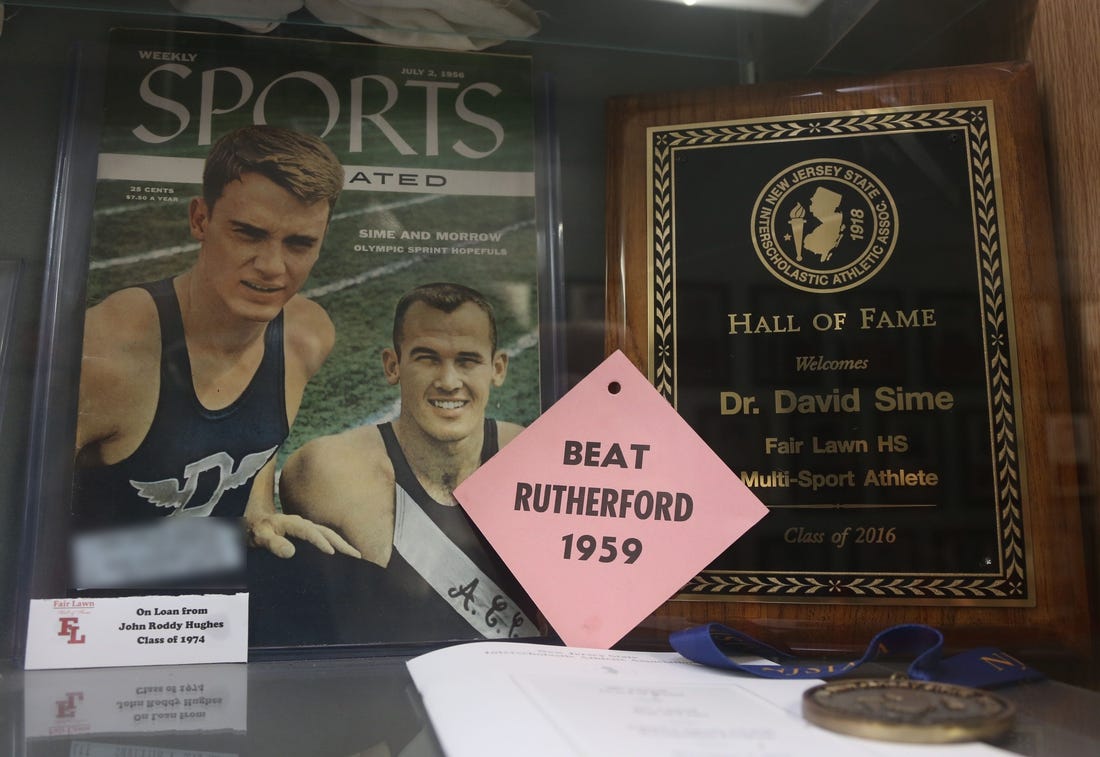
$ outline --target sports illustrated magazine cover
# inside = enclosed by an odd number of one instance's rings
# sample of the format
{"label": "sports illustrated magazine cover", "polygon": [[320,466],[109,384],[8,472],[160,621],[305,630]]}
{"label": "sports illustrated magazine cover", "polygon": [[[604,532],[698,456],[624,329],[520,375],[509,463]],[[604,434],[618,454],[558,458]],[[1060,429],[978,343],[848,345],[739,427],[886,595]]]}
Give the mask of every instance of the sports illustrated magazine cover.
{"label": "sports illustrated magazine cover", "polygon": [[[92,559],[78,562],[74,589],[108,591],[130,587],[126,579],[103,578],[104,533],[130,532],[132,553],[146,553],[144,577],[169,555],[194,569],[216,567],[216,550],[192,547],[212,537],[182,527],[244,523],[252,648],[421,643],[536,635],[534,608],[450,495],[461,481],[537,416],[540,408],[535,167],[530,61],[525,57],[215,34],[115,29],[110,43],[87,291],[72,508],[75,530],[90,538]],[[141,530],[172,523],[174,536],[148,555]]]}

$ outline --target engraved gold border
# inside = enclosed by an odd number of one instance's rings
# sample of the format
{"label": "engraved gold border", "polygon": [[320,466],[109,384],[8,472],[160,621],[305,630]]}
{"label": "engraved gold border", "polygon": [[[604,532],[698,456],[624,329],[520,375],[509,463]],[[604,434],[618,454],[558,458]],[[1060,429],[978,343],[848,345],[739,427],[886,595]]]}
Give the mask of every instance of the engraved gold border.
{"label": "engraved gold border", "polygon": [[1019,380],[1006,243],[1001,222],[1003,202],[992,100],[739,120],[668,125],[647,128],[647,223],[648,358],[650,381],[676,407],[678,398],[676,376],[675,151],[733,144],[814,140],[921,130],[963,130],[967,139],[974,239],[985,363],[993,475],[995,525],[1000,540],[997,574],[989,573],[801,573],[741,571],[704,571],[684,587],[677,600],[815,601],[841,603],[884,603],[1033,606],[1030,544],[1021,496],[1026,481],[1017,430]]}

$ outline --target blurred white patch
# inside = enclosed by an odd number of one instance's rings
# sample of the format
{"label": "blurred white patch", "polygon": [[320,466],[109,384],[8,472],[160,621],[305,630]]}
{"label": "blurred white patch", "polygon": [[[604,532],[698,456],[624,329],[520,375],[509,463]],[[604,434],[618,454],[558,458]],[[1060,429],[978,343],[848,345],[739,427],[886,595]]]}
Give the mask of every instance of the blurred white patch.
{"label": "blurred white patch", "polygon": [[106,530],[99,530],[75,535],[71,543],[74,587],[80,589],[106,589],[138,587],[202,579],[209,576],[228,574],[243,570],[245,550],[243,531],[235,518],[182,518]]}

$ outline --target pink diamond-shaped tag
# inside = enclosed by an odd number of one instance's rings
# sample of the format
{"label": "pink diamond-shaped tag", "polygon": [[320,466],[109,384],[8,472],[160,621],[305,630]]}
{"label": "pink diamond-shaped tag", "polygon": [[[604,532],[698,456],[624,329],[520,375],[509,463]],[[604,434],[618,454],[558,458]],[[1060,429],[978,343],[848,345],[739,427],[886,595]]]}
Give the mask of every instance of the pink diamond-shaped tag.
{"label": "pink diamond-shaped tag", "polygon": [[614,353],[454,491],[456,497],[567,645],[608,649],[762,518],[768,510],[708,446],[621,352]]}

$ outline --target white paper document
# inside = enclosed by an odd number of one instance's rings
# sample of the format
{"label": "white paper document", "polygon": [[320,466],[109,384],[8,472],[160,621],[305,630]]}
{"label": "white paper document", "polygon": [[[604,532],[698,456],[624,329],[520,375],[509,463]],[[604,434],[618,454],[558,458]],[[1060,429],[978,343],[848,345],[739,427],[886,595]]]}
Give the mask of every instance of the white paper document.
{"label": "white paper document", "polygon": [[481,641],[442,649],[412,659],[407,664],[447,757],[485,757],[489,755],[664,755],[692,757],[747,755],[772,757],[839,756],[849,757],[934,754],[938,757],[976,757],[1006,753],[983,743],[940,746],[897,744],[840,735],[812,725],[801,717],[801,693],[821,681],[762,679],[715,670],[691,662],[676,653],[622,652]]}

